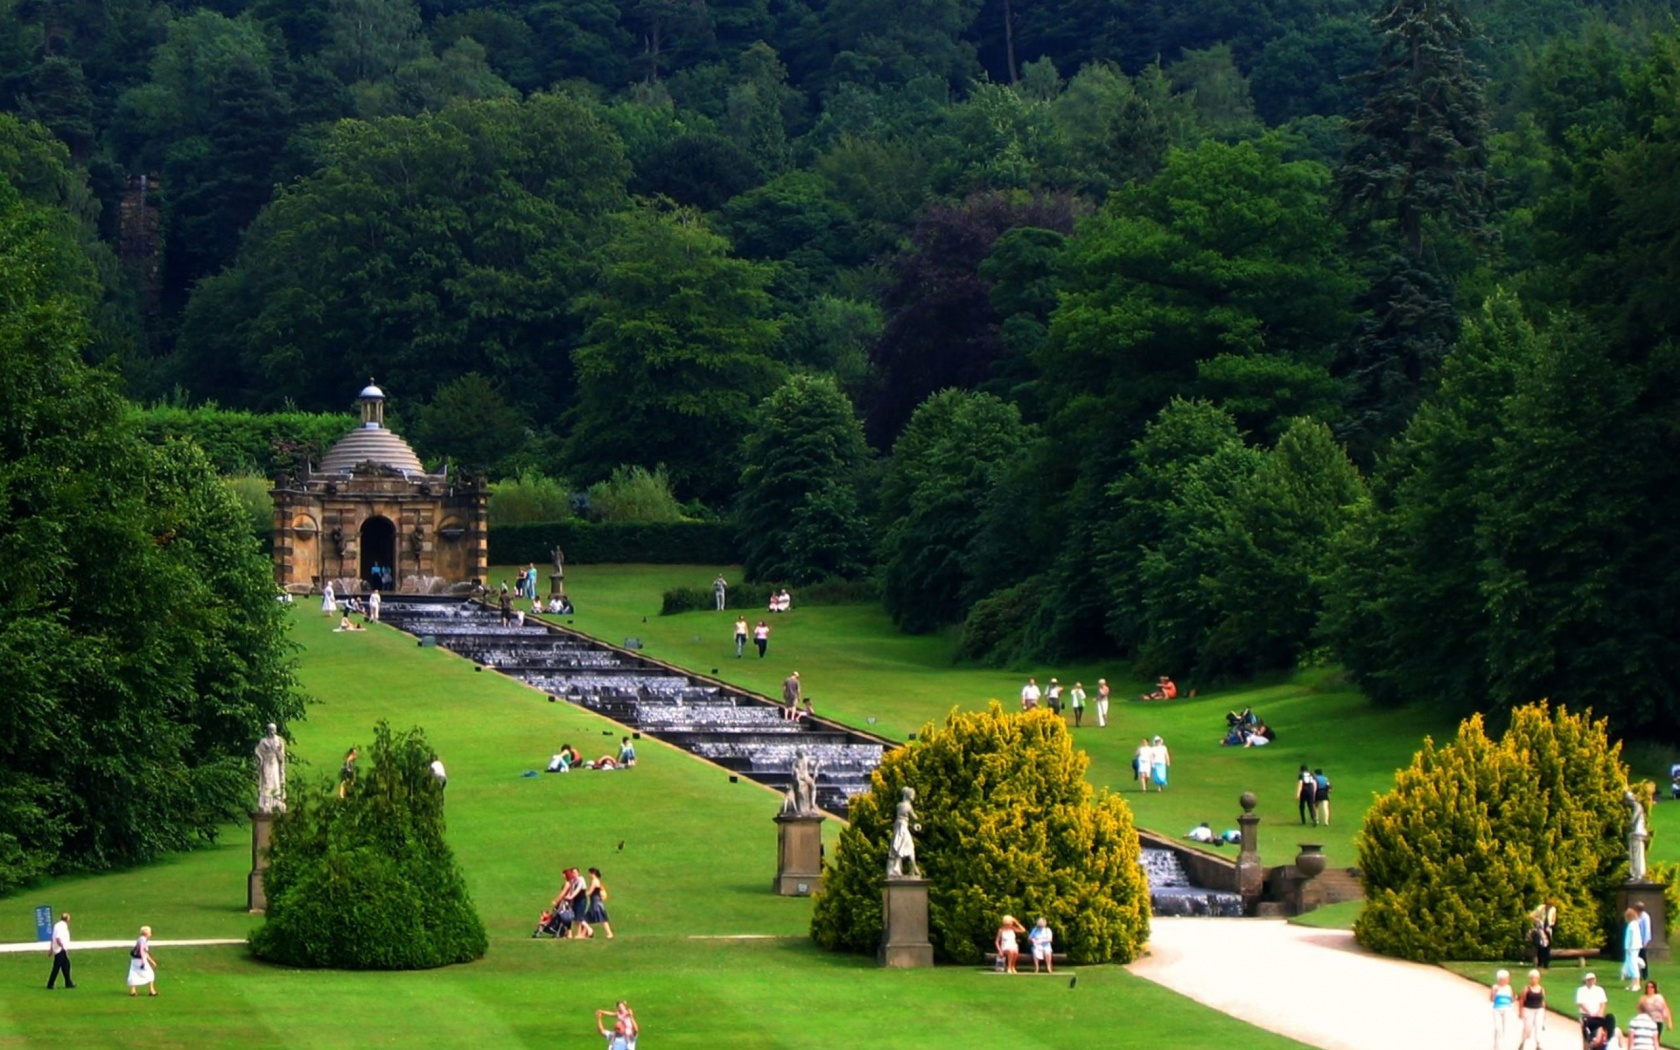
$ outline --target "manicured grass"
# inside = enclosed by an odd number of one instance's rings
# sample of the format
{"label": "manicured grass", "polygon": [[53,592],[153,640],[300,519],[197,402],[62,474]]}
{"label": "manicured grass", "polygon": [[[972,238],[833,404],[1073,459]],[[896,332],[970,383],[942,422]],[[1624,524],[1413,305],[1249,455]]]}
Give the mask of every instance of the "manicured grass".
{"label": "manicured grass", "polygon": [[[775,794],[650,740],[643,740],[638,770],[524,777],[567,739],[586,753],[609,751],[619,728],[571,705],[549,703],[541,694],[385,628],[336,635],[314,606],[300,605],[294,615],[305,685],[319,700],[294,731],[292,778],[331,776],[348,745],[369,740],[375,719],[423,726],[449,767],[448,833],[491,937],[490,954],[479,963],[421,973],[300,972],[252,961],[241,947],[159,950],[161,996],[131,1001],[122,989],[126,952],[82,950],[76,957],[77,991],[44,991],[45,955],[0,955],[0,1047],[597,1046],[590,1011],[628,996],[642,1016],[652,1047],[970,1047],[978,1045],[1158,1047],[1193,1029],[1203,1041],[1269,1050],[1300,1045],[1209,1011],[1112,966],[1081,968],[1077,989],[1067,979],[1002,978],[965,967],[910,973],[878,971],[871,960],[820,953],[806,938],[811,902],[772,895]],[[0,903],[0,937],[30,939],[34,903],[71,910],[78,938],[127,937],[144,922],[161,938],[243,935],[255,921],[242,913],[249,853],[245,829],[230,827],[220,845],[135,872],[57,881]],[[566,864],[599,865],[607,875],[617,941],[535,942],[527,936]]]}
{"label": "manicured grass", "polygon": [[[1091,755],[1091,781],[1125,791],[1142,827],[1178,836],[1205,819],[1217,830],[1236,826],[1239,794],[1252,789],[1259,798],[1261,852],[1266,864],[1288,863],[1300,842],[1320,842],[1334,865],[1354,865],[1353,835],[1373,794],[1392,788],[1395,770],[1408,764],[1426,733],[1444,740],[1456,730],[1456,721],[1421,706],[1397,709],[1378,708],[1329,671],[1308,671],[1286,679],[1164,703],[1136,701],[1145,686],[1122,667],[1087,663],[1003,671],[953,663],[954,635],[900,636],[879,606],[801,606],[796,592],[791,614],[764,614],[756,591],[746,616],[773,625],[768,657],[735,657],[732,639],[735,610],[658,616],[663,589],[680,585],[705,586],[721,571],[732,581],[739,578],[739,568],[712,566],[587,566],[568,567],[568,589],[579,610],[571,625],[617,644],[637,637],[650,655],[777,697],[787,673],[797,671],[820,713],[900,739],[957,707],[972,710],[995,698],[1014,710],[1027,675],[1083,683],[1092,694],[1099,677],[1108,677],[1116,697],[1107,729],[1097,729],[1090,709],[1076,742]],[[1324,768],[1333,782],[1331,827],[1302,827],[1293,799],[1295,776],[1300,764]],[[1165,794],[1139,793],[1129,763],[1144,736],[1162,735],[1174,758],[1171,785]],[[1258,749],[1221,747],[1226,711],[1251,706],[1279,733],[1274,745]],[[731,602],[745,597],[740,587],[731,590]],[[498,569],[492,579],[515,573]],[[1186,693],[1196,683],[1180,681]]]}
{"label": "manicured grass", "polygon": [[1290,920],[1295,924],[1312,928],[1350,930],[1364,907],[1364,902],[1356,900],[1327,905]]}

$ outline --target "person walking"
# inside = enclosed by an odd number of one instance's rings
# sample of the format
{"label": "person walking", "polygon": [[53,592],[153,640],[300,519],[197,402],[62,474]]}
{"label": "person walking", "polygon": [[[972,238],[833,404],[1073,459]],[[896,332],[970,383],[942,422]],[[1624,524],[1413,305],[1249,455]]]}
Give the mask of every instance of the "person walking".
{"label": "person walking", "polygon": [[1052,677],[1045,695],[1046,704],[1054,714],[1060,716],[1062,711],[1062,697],[1063,689],[1058,680]]}
{"label": "person walking", "polygon": [[1021,691],[1021,703],[1023,711],[1035,710],[1042,695],[1040,688],[1036,682],[1036,678],[1029,678],[1028,682]]}
{"label": "person walking", "polygon": [[1627,983],[1627,991],[1641,991],[1641,955],[1645,945],[1638,913],[1634,908],[1627,908],[1624,913],[1624,949],[1621,976]]}
{"label": "person walking", "polygon": [[761,659],[765,657],[771,629],[764,620],[760,620],[754,630],[753,635],[758,654]]}
{"label": "person walking", "polygon": [[604,932],[606,939],[613,939],[614,935],[605,903],[609,896],[605,888],[600,869],[592,867],[588,869],[589,876],[586,893],[587,906],[584,916],[586,923],[599,926]]}
{"label": "person walking", "polygon": [[328,616],[336,615],[338,610],[335,594],[332,584],[329,580],[323,585],[322,612]]}
{"label": "person walking", "polygon": [[380,593],[377,589],[370,593],[368,603],[367,620],[371,622],[379,622],[382,601]]}
{"label": "person walking", "polygon": [[1504,1050],[1504,1042],[1513,1017],[1515,1001],[1515,993],[1510,983],[1510,976],[1507,970],[1501,969],[1496,972],[1494,984],[1490,990],[1489,996],[1493,1009],[1493,1050]]}
{"label": "person walking", "polygon": [[1133,766],[1142,791],[1148,792],[1152,770],[1154,750],[1149,738],[1143,737],[1134,757]]}
{"label": "person walking", "polygon": [[130,997],[136,996],[139,985],[148,986],[150,996],[154,997],[158,994],[155,986],[157,965],[149,947],[152,930],[149,926],[142,926],[137,940],[130,953],[131,959],[127,980]]}
{"label": "person walking", "polygon": [[1310,818],[1315,827],[1318,821],[1316,806],[1316,781],[1308,766],[1301,764],[1297,779],[1296,794],[1300,824],[1305,825]]}
{"label": "person walking", "polygon": [[713,580],[713,586],[716,611],[724,611],[726,607],[726,598],[728,583],[721,573]]}
{"label": "person walking", "polygon": [[783,701],[786,706],[784,718],[795,721],[799,718],[798,707],[801,697],[801,685],[799,672],[795,671],[783,682],[782,695]]}
{"label": "person walking", "polygon": [[1531,1046],[1536,1050],[1540,1050],[1545,1026],[1546,1008],[1545,990],[1541,983],[1541,975],[1539,969],[1530,969],[1528,976],[1528,982],[1521,994],[1519,1001],[1521,1028],[1521,1039],[1518,1050],[1524,1050]]}
{"label": "person walking", "polygon": [[1315,768],[1314,772],[1315,792],[1315,812],[1318,822],[1327,827],[1330,826],[1330,797],[1331,785],[1329,780],[1321,768]]}
{"label": "person walking", "polygon": [[1069,694],[1069,704],[1073,715],[1075,728],[1081,727],[1082,718],[1086,705],[1087,695],[1083,688],[1082,683],[1077,681]]}
{"label": "person walking", "polygon": [[1167,786],[1171,762],[1168,749],[1161,736],[1154,736],[1153,741],[1153,755],[1152,772],[1154,783],[1159,791],[1164,791]]}
{"label": "person walking", "polygon": [[511,625],[513,617],[513,610],[511,596],[504,581],[501,588],[499,596],[499,607],[501,626],[506,627]]}
{"label": "person walking", "polygon": [[1639,963],[1642,976],[1649,974],[1649,965],[1648,948],[1652,938],[1652,924],[1643,901],[1636,902],[1633,906],[1638,915],[1640,930],[1641,946],[1639,950]]}
{"label": "person walking", "polygon": [[1536,949],[1536,965],[1541,970],[1548,970],[1553,939],[1558,913],[1555,899],[1549,899],[1542,902],[1529,916],[1531,923],[1530,938]]}
{"label": "person walking", "polygon": [[1641,1007],[1624,1029],[1627,1050],[1660,1050],[1660,1025],[1650,1013]]}
{"label": "person walking", "polygon": [[1106,679],[1099,679],[1096,706],[1097,724],[1100,729],[1106,727],[1111,691]]}
{"label": "person walking", "polygon": [[52,929],[50,945],[50,951],[52,955],[51,969],[46,987],[50,990],[54,988],[58,976],[62,973],[65,988],[70,989],[75,987],[71,974],[71,961],[69,952],[71,945],[71,937],[69,925],[70,913],[64,911]]}
{"label": "person walking", "polygon": [[1672,1014],[1664,996],[1659,992],[1657,981],[1647,980],[1645,984],[1645,991],[1638,1004],[1638,1009],[1642,1012],[1648,1013],[1657,1023],[1659,1040],[1665,1027],[1672,1027]]}
{"label": "person walking", "polygon": [[734,635],[735,645],[737,658],[741,658],[744,652],[744,648],[749,636],[749,626],[745,616],[739,616],[735,622]]}

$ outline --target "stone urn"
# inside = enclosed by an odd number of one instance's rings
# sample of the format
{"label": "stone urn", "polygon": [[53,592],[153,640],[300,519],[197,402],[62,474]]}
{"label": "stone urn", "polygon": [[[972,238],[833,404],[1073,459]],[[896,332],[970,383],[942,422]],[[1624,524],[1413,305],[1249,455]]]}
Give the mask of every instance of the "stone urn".
{"label": "stone urn", "polygon": [[1294,862],[1295,868],[1307,879],[1315,878],[1323,872],[1327,865],[1327,859],[1322,850],[1322,844],[1314,844],[1302,843],[1299,847],[1299,852]]}

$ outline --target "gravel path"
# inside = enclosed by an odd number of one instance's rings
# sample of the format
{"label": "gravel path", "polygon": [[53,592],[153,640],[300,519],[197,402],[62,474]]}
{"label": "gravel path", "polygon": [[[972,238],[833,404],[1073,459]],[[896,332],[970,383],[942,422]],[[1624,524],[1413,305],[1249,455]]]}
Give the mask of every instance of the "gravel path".
{"label": "gravel path", "polygon": [[[1148,956],[1130,966],[1132,972],[1241,1020],[1325,1050],[1493,1050],[1492,1014],[1487,989],[1438,967],[1381,958],[1355,945],[1350,932],[1294,926],[1280,920],[1159,918],[1152,920]],[[1580,1050],[1581,1041],[1574,1015],[1574,992],[1584,971],[1552,970],[1545,981],[1550,1004],[1567,1012],[1550,1014],[1542,1050]],[[1517,1050],[1520,1022],[1514,1023],[1502,1050]],[[1526,984],[1526,969],[1513,969],[1513,985]]]}
{"label": "gravel path", "polygon": [[[246,943],[244,939],[187,939],[183,940],[154,940],[150,942],[152,947],[161,948],[238,944]],[[134,945],[136,939],[114,940],[76,940],[72,938],[71,952],[116,948],[129,949]],[[45,941],[0,943],[0,953],[46,952],[51,942]]]}

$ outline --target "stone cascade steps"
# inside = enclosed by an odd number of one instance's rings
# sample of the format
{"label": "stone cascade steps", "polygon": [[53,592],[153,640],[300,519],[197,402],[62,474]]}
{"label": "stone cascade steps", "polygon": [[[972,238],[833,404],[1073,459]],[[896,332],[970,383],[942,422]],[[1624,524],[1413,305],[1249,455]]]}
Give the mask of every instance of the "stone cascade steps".
{"label": "stone cascade steps", "polygon": [[709,680],[575,632],[530,619],[521,626],[501,626],[499,610],[469,600],[402,595],[387,598],[382,607],[382,621],[492,669],[521,680],[557,699],[581,706],[706,759],[736,774],[784,791],[791,785],[791,766],[798,749],[810,751],[820,763],[816,796],[820,807],[844,818],[851,796],[868,789],[871,774],[893,742],[821,719],[787,720],[780,704],[721,682]]}
{"label": "stone cascade steps", "polygon": [[1243,917],[1243,902],[1240,894],[1194,886],[1177,854],[1171,850],[1146,847],[1140,851],[1140,864],[1144,869],[1150,888],[1152,914],[1159,916],[1194,916]]}

